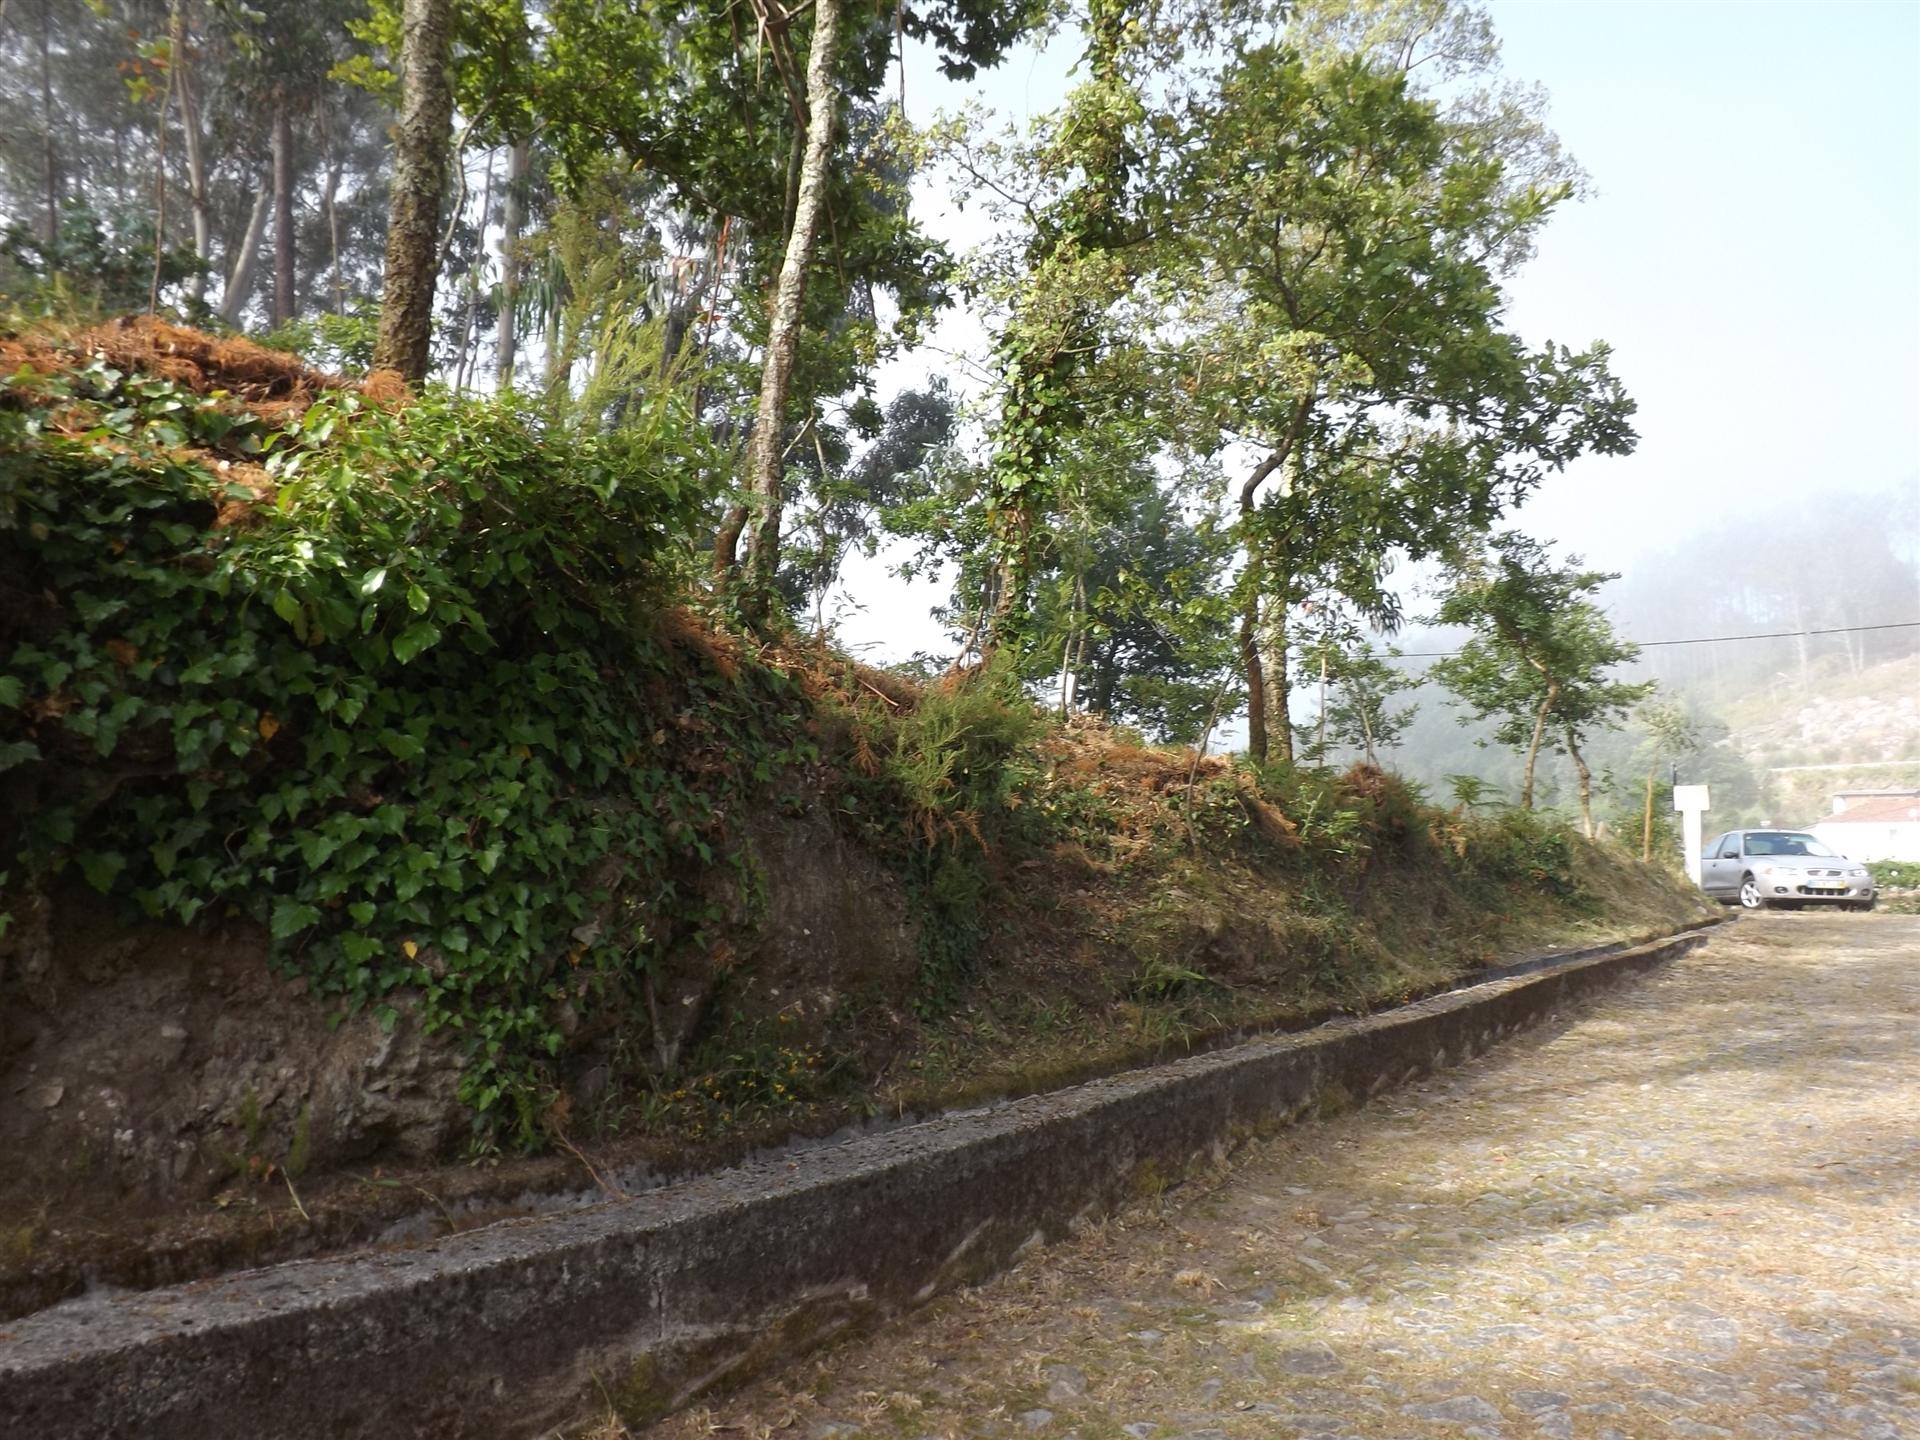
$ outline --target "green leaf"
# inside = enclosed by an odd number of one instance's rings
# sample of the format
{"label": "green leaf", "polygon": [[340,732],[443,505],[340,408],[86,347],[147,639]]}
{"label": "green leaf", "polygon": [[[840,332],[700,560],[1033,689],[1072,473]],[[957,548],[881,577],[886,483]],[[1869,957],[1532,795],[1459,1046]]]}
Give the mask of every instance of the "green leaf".
{"label": "green leaf", "polygon": [[323,833],[309,831],[302,835],[298,843],[302,859],[309,869],[319,869],[338,848],[338,842],[330,836]]}
{"label": "green leaf", "polygon": [[79,864],[83,875],[89,885],[102,894],[108,893],[126,865],[125,857],[117,852],[86,852],[79,857]]}
{"label": "green leaf", "polygon": [[406,595],[407,602],[411,610],[417,614],[425,614],[430,607],[431,601],[427,592],[416,583],[409,583]]}
{"label": "green leaf", "polygon": [[387,568],[383,566],[368,571],[359,584],[359,594],[364,597],[371,596],[381,588],[387,576]]}
{"label": "green leaf", "polygon": [[383,730],[379,736],[380,743],[395,759],[406,761],[415,759],[424,753],[425,746],[419,738],[407,732],[391,730]]}
{"label": "green leaf", "polygon": [[271,603],[274,613],[284,621],[293,624],[300,622],[303,616],[302,605],[290,590],[282,589],[276,592]]}
{"label": "green leaf", "polygon": [[395,637],[392,643],[392,650],[395,660],[404,665],[410,662],[441,639],[441,631],[430,622],[420,621],[409,626]]}
{"label": "green leaf", "polygon": [[83,622],[91,627],[125,608],[126,600],[118,598],[94,596],[79,592],[74,597],[74,605]]}
{"label": "green leaf", "polygon": [[317,906],[284,898],[275,903],[270,920],[270,934],[274,940],[285,940],[317,924],[322,918]]}

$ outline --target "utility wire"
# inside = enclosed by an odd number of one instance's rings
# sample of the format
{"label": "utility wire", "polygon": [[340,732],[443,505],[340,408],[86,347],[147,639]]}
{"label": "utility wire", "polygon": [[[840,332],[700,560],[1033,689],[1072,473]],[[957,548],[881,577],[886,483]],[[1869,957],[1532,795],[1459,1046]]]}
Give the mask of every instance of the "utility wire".
{"label": "utility wire", "polygon": [[[1668,646],[1723,643],[1782,638],[1796,638],[1920,628],[1920,620],[1866,625],[1728,636],[1667,639],[1633,642],[1641,649]],[[1397,658],[1447,658],[1462,652],[1453,650],[1441,652],[1398,652]]]}

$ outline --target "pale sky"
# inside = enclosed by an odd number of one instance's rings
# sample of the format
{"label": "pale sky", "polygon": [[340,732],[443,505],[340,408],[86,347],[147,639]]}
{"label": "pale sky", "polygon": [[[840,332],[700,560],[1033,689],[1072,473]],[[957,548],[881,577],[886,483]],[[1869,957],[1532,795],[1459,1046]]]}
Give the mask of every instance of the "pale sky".
{"label": "pale sky", "polygon": [[[1594,196],[1560,212],[1512,289],[1511,322],[1528,341],[1611,342],[1617,371],[1638,403],[1638,453],[1624,459],[1590,458],[1551,480],[1518,517],[1528,531],[1580,551],[1595,566],[1630,572],[1637,559],[1705,527],[1730,506],[1771,506],[1843,490],[1920,493],[1920,3],[1576,3],[1560,0],[1496,0],[1488,6],[1504,48],[1505,74],[1547,87],[1553,128],[1593,178]],[[909,56],[908,111],[916,123],[975,99],[1016,122],[1058,104],[1079,45],[1067,34],[1042,53],[1028,47],[967,86],[944,82],[923,57]],[[926,613],[944,592],[889,579],[882,561],[849,563],[844,588],[865,611],[839,605],[842,641],[880,660],[947,647]],[[978,239],[976,211],[958,215],[923,185],[920,215],[929,229],[961,250]],[[943,349],[980,348],[978,323],[954,315],[931,338]],[[894,386],[935,369],[962,378],[943,356],[921,352],[889,368]]]}

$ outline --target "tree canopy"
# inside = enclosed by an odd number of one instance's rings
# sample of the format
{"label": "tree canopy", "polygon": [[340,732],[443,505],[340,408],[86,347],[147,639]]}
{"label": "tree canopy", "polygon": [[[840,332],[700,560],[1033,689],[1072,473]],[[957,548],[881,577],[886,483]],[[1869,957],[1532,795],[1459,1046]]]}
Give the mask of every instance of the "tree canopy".
{"label": "tree canopy", "polygon": [[1582,569],[1577,558],[1557,565],[1543,545],[1511,530],[1494,537],[1487,551],[1466,558],[1435,614],[1439,622],[1468,627],[1473,636],[1459,652],[1435,662],[1432,674],[1456,694],[1471,717],[1496,719],[1495,740],[1525,750],[1520,804],[1533,808],[1535,767],[1543,745],[1562,748],[1577,769],[1582,817],[1592,834],[1592,778],[1581,748],[1589,732],[1614,725],[1654,690],[1652,683],[1615,679],[1612,670],[1638,657],[1638,647],[1619,638],[1591,595],[1613,574]]}
{"label": "tree canopy", "polygon": [[[17,0],[0,19],[0,281],[23,312],[156,310],[194,324],[245,331],[348,370],[373,367],[534,408],[542,424],[671,447],[700,501],[689,538],[688,598],[758,632],[830,623],[827,602],[849,556],[887,551],[901,574],[941,576],[958,665],[1001,655],[1037,699],[1190,740],[1243,713],[1254,757],[1295,758],[1294,678],[1332,613],[1390,632],[1406,611],[1400,578],[1415,561],[1473,556],[1543,477],[1582,456],[1630,451],[1633,411],[1603,342],[1532,343],[1506,319],[1507,283],[1585,179],[1544,124],[1544,97],[1503,77],[1487,17],[1467,0],[1318,0],[1241,7],[919,3],[656,0],[332,0],[262,9],[227,0]],[[1063,103],[1016,132],[974,115],[907,123],[904,47],[925,45],[946,75],[968,79],[1050,27],[1082,53]],[[1326,657],[1329,743],[1375,757],[1394,731],[1396,672],[1358,632]],[[964,302],[983,322],[972,383],[883,379],[943,309]],[[994,222],[986,244],[957,256],[927,234],[912,194],[939,173]],[[1618,694],[1567,672],[1533,746],[1565,749],[1621,713]],[[1539,591],[1559,644],[1601,670],[1631,656],[1596,629],[1586,586]],[[1505,659],[1486,650],[1482,713],[1541,713],[1528,676],[1493,682]],[[1501,539],[1489,564],[1540,580],[1540,561]]]}

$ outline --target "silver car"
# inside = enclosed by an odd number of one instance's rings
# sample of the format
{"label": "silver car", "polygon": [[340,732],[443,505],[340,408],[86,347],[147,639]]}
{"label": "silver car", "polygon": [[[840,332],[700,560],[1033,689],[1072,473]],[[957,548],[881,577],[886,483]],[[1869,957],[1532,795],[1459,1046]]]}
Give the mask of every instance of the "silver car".
{"label": "silver car", "polygon": [[1703,849],[1702,888],[1708,896],[1752,911],[1776,905],[1837,904],[1850,909],[1871,910],[1876,898],[1872,879],[1865,867],[1837,854],[1818,837],[1806,832],[1771,829],[1729,831],[1708,843]]}

